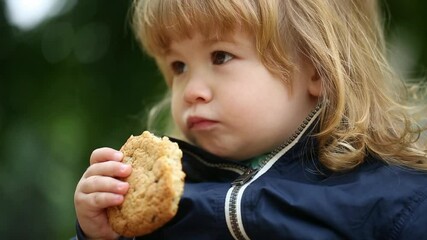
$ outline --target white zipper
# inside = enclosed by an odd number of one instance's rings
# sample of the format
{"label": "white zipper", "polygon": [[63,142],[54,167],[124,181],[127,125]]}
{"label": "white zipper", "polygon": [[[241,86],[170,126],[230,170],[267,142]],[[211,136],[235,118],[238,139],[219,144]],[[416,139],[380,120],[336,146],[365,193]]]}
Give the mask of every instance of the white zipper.
{"label": "white zipper", "polygon": [[318,105],[303,122],[294,135],[286,142],[269,154],[258,169],[250,169],[237,178],[232,184],[226,195],[225,204],[225,215],[228,228],[234,239],[239,240],[250,240],[250,239],[245,230],[242,219],[241,201],[245,190],[250,184],[270,169],[277,160],[296,144],[308,128],[315,120],[319,114],[320,106]]}

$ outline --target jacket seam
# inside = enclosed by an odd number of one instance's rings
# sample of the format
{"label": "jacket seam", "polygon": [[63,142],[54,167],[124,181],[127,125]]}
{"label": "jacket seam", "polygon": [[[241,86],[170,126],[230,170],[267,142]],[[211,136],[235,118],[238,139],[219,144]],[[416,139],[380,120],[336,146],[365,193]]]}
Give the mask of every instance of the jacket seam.
{"label": "jacket seam", "polygon": [[390,239],[398,239],[401,234],[403,230],[405,225],[406,225],[417,208],[427,199],[427,195],[423,192],[419,192],[417,191],[414,196],[413,196],[409,199],[409,203],[398,213],[391,232],[390,235]]}

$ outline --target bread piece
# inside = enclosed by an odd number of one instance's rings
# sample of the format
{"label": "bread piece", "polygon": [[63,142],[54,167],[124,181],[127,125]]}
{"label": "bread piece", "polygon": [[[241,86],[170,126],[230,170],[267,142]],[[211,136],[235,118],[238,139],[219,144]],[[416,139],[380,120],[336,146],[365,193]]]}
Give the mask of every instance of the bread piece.
{"label": "bread piece", "polygon": [[180,198],[183,192],[185,175],[182,169],[181,161],[182,153],[177,144],[172,142],[166,137],[160,138],[155,136],[148,131],[144,131],[140,136],[131,136],[122,147],[121,150],[124,154],[123,162],[132,165],[132,174],[124,180],[128,182],[130,187],[127,193],[124,197],[124,202],[119,206],[108,208],[107,211],[109,222],[114,231],[125,237],[140,236],[152,232],[162,226],[174,217],[177,211]]}

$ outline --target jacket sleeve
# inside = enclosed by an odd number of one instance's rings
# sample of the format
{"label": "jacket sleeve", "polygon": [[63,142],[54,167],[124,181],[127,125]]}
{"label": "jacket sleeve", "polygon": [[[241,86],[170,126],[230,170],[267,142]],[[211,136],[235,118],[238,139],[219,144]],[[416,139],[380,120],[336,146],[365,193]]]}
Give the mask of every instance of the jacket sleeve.
{"label": "jacket sleeve", "polygon": [[[87,240],[86,236],[85,235],[78,222],[77,220],[76,223],[76,236],[73,237],[69,240]],[[118,240],[131,240],[135,238],[130,238],[122,237],[122,236],[117,239]]]}
{"label": "jacket sleeve", "polygon": [[80,226],[77,220],[76,222],[76,234],[75,238],[70,239],[73,240],[86,240],[86,238],[83,232],[83,231]]}
{"label": "jacket sleeve", "polygon": [[406,240],[419,239],[425,239],[427,235],[427,191],[422,192],[418,192],[411,200],[410,204],[407,205],[406,208],[401,211],[399,219],[395,223],[394,233],[392,239]]}

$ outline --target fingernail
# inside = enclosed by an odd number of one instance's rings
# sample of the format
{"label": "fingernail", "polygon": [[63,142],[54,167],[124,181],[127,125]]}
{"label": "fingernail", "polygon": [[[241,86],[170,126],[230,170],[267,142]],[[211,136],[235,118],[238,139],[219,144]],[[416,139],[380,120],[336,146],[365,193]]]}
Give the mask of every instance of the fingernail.
{"label": "fingernail", "polygon": [[123,157],[123,153],[119,151],[118,151],[115,153],[114,154],[115,159],[121,160]]}
{"label": "fingernail", "polygon": [[115,201],[119,203],[119,202],[123,201],[123,196],[121,195],[116,195],[115,197]]}
{"label": "fingernail", "polygon": [[127,183],[119,183],[117,187],[118,190],[120,191],[126,188],[127,187]]}
{"label": "fingernail", "polygon": [[126,172],[129,167],[130,166],[126,164],[122,164],[120,167],[120,171],[122,172]]}

